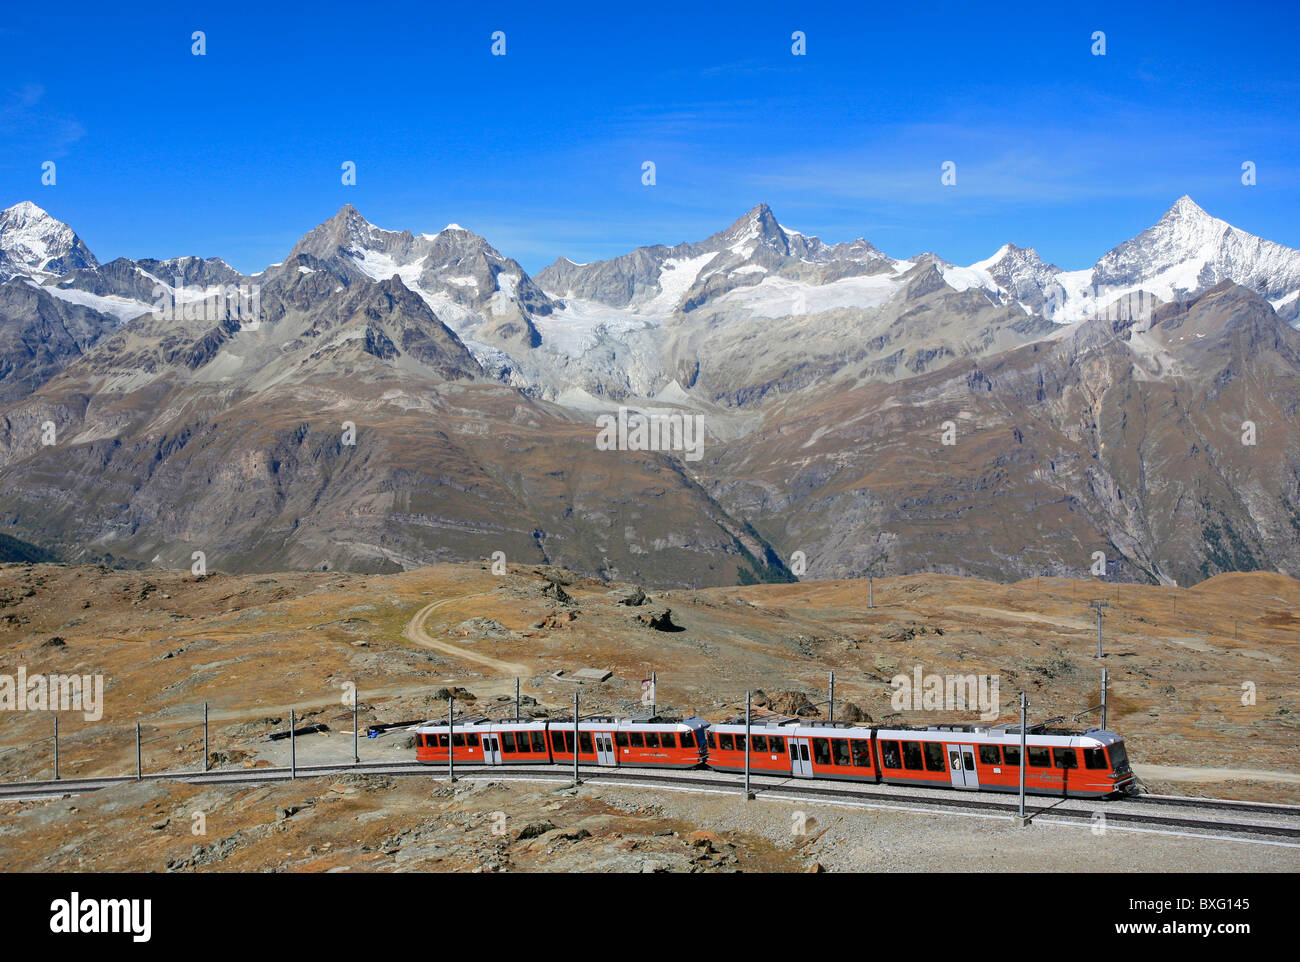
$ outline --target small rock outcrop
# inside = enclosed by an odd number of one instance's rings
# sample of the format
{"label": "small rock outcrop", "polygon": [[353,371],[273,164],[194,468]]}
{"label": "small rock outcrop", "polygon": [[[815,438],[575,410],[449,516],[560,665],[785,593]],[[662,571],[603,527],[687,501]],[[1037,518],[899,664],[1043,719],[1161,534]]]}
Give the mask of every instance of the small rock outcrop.
{"label": "small rock outcrop", "polygon": [[633,616],[633,621],[640,626],[659,631],[675,632],[686,630],[672,621],[670,608],[662,605],[654,605],[646,607]]}

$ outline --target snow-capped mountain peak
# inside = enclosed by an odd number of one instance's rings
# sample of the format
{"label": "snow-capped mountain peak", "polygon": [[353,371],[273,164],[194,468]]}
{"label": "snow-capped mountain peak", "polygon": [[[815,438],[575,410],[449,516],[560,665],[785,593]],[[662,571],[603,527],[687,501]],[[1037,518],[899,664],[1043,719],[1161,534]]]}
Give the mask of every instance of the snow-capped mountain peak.
{"label": "snow-capped mountain peak", "polygon": [[1004,243],[992,256],[963,268],[934,259],[947,284],[959,290],[982,288],[1004,303],[1017,302],[1022,308],[1063,323],[1080,321],[1110,308],[1116,301],[1143,292],[1165,302],[1183,301],[1228,279],[1267,298],[1282,317],[1294,325],[1300,322],[1300,252],[1257,237],[1205,212],[1189,195],[1178,198],[1154,225],[1108,252],[1093,267],[1070,272],[1043,261],[1034,249]]}
{"label": "snow-capped mountain peak", "polygon": [[63,275],[73,270],[98,267],[98,262],[71,228],[30,201],[24,201],[0,212],[0,281],[19,275],[34,277]]}
{"label": "snow-capped mountain peak", "polygon": [[[1260,238],[1207,213],[1188,196],[1181,196],[1156,224],[1102,256],[1086,279],[1097,300],[1113,299],[1141,289],[1165,301],[1182,301],[1227,279],[1249,288],[1269,300],[1293,324],[1296,319],[1296,291],[1300,289],[1300,252]],[[1078,277],[1062,278],[1067,292]],[[1069,311],[1063,319],[1073,319]]]}

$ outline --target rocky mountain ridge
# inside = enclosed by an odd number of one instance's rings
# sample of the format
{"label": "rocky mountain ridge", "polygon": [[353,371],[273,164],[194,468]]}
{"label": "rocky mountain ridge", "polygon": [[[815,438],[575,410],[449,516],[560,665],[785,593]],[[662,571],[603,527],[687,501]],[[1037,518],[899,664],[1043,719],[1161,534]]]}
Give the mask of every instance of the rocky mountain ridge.
{"label": "rocky mountain ridge", "polygon": [[[929,570],[1002,578],[1090,571],[1100,550],[1117,578],[1181,583],[1244,567],[1300,570],[1300,350],[1284,314],[1290,260],[1181,201],[1149,232],[1109,253],[1092,272],[1124,295],[1072,324],[1057,321],[1072,276],[1014,244],[965,269],[930,255],[895,261],[863,240],[833,246],[783,227],[764,204],[703,242],[645,249],[599,264],[556,263],[531,279],[519,264],[460,226],[424,235],[377,229],[349,206],[302,238],[283,262],[246,277],[216,258],[97,262],[80,241],[23,205],[4,214],[26,240],[0,239],[22,271],[0,285],[0,506],[10,537],[71,560],[112,556],[130,563],[188,566],[195,550],[229,570],[325,567],[377,571],[490,555],[565,565],[600,576],[678,585],[856,574]],[[622,406],[663,417],[700,418],[706,456],[692,463],[677,450],[600,449],[595,419]],[[1135,295],[1131,281],[1148,275],[1166,284],[1167,300]],[[255,291],[255,313],[239,298]]]}

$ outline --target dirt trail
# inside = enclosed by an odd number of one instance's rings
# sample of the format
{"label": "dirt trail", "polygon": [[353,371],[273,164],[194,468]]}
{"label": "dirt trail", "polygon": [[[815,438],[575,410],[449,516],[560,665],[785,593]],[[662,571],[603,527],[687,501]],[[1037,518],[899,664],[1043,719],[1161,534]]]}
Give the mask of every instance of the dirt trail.
{"label": "dirt trail", "polygon": [[420,609],[404,627],[403,636],[414,644],[490,668],[507,677],[529,678],[534,672],[527,665],[503,661],[447,642],[433,639],[425,632],[424,625],[430,615],[444,605],[471,598],[488,596],[492,592],[483,592],[475,594],[462,595],[432,603]]}
{"label": "dirt trail", "polygon": [[1064,616],[1039,615],[1027,612],[982,606],[954,604],[946,606],[946,610],[966,612],[996,618],[1007,618],[1015,620],[1052,625],[1081,631],[1095,628],[1095,624]]}

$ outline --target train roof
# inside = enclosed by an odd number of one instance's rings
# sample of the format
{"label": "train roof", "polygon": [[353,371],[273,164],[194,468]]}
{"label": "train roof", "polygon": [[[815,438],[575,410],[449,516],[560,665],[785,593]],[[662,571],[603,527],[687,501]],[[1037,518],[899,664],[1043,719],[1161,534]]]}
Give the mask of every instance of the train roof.
{"label": "train roof", "polygon": [[[878,738],[919,741],[986,741],[1002,743],[1008,740],[1020,740],[1019,725],[938,724],[909,726],[880,726],[843,722],[809,721],[782,718],[778,719],[751,719],[750,730],[752,734],[779,734],[796,737],[830,736],[835,737],[870,735],[874,732]],[[1089,747],[1104,746],[1123,741],[1116,733],[1099,729],[1075,730],[1036,725],[1028,728],[1027,736],[1035,745]],[[727,720],[710,727],[720,733],[744,733],[745,725],[743,718]]]}
{"label": "train roof", "polygon": [[[579,718],[579,730],[607,730],[612,727],[617,730],[658,729],[696,729],[707,727],[707,722],[697,717],[656,716],[619,717],[613,716],[584,716]],[[573,726],[573,718],[493,719],[486,716],[470,716],[454,720],[455,730],[471,730],[488,728],[506,730],[540,730],[549,726],[561,728]],[[417,731],[446,731],[449,725],[445,719],[431,719],[418,726]]]}
{"label": "train roof", "polygon": [[[1021,740],[1020,726],[1004,723],[990,726],[966,724],[878,727],[877,737],[888,740],[892,739],[920,741],[985,741],[1001,743]],[[1093,747],[1110,745],[1122,741],[1121,737],[1112,732],[1094,728],[1084,730],[1048,727],[1043,725],[1029,725],[1026,732],[1026,739],[1038,746],[1058,746]]]}
{"label": "train roof", "polygon": [[[628,717],[608,716],[582,716],[579,720],[579,728],[588,727],[606,729],[612,727],[617,730],[630,730],[640,728],[671,728],[675,730],[680,728],[697,729],[709,725],[705,720],[697,717],[647,716]],[[551,718],[551,723],[556,726],[573,726],[573,717],[564,718]]]}
{"label": "train roof", "polygon": [[[762,734],[782,732],[788,734],[796,731],[803,734],[813,731],[842,735],[847,733],[870,734],[873,725],[845,722],[811,721],[795,718],[764,718],[751,720],[750,726],[751,732]],[[710,726],[718,731],[743,732],[745,728],[745,722],[743,718],[729,720]]]}

